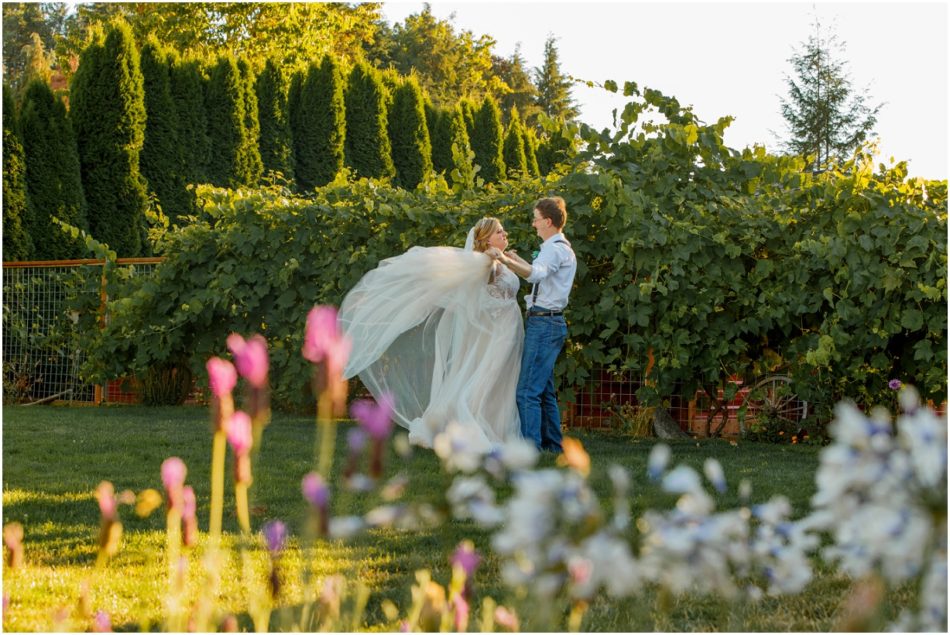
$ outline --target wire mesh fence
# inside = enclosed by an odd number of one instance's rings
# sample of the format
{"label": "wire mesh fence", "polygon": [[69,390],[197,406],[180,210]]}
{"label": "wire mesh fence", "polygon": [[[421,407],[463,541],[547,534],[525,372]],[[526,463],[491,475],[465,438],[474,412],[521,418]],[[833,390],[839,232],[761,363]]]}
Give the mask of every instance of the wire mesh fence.
{"label": "wire mesh fence", "polygon": [[[127,389],[128,381],[112,382],[102,389],[82,380],[79,372],[85,356],[75,332],[79,316],[73,309],[77,296],[92,294],[92,301],[103,293],[102,280],[102,261],[92,260],[3,263],[2,275],[3,312],[2,323],[3,398],[6,403],[32,403],[58,400],[93,403],[101,401],[133,401],[135,396]],[[157,258],[119,259],[116,266],[129,269],[129,275],[144,275],[153,271],[161,259]]]}

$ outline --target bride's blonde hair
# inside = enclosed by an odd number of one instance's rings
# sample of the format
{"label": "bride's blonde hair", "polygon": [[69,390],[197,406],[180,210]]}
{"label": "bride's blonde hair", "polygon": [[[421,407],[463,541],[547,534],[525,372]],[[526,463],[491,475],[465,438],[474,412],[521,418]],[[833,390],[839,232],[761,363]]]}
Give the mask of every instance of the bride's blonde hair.
{"label": "bride's blonde hair", "polygon": [[501,228],[501,223],[496,217],[484,217],[477,222],[474,227],[473,242],[473,249],[478,252],[484,252],[489,248],[488,241],[493,234]]}

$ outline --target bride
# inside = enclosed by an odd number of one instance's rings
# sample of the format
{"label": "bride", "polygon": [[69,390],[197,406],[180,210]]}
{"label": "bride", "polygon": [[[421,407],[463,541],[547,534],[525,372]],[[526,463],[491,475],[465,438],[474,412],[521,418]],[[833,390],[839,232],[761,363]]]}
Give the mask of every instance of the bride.
{"label": "bride", "polygon": [[347,295],[339,311],[339,324],[354,344],[343,376],[347,379],[357,375],[377,400],[387,391],[394,396],[394,418],[399,425],[409,430],[410,442],[431,448],[434,437],[453,420],[466,427],[476,445],[491,447],[520,436],[520,423],[515,399],[524,334],[517,298],[519,277],[483,252],[493,246],[503,252],[508,245],[507,234],[498,219],[486,216],[469,231],[464,250],[453,247],[413,247],[404,254],[381,261],[377,268],[367,273]]}

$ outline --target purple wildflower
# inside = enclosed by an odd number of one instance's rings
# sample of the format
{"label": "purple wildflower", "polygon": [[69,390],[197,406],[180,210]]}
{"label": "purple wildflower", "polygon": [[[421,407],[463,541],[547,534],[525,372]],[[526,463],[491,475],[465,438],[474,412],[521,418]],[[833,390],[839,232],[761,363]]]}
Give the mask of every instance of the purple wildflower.
{"label": "purple wildflower", "polygon": [[481,557],[475,549],[471,541],[465,540],[460,543],[451,558],[451,565],[461,567],[467,577],[471,577],[480,562]]}
{"label": "purple wildflower", "polygon": [[325,511],[328,505],[330,494],[328,486],[319,474],[315,472],[309,472],[303,479],[301,484],[304,497],[312,506],[322,512]]}
{"label": "purple wildflower", "polygon": [[393,395],[385,393],[380,396],[378,405],[368,400],[360,400],[351,405],[350,412],[370,437],[377,441],[383,441],[388,437],[394,427],[392,417],[394,405]]}
{"label": "purple wildflower", "polygon": [[894,390],[894,391],[899,390],[902,386],[902,382],[897,378],[889,380],[888,385],[889,389]]}
{"label": "purple wildflower", "polygon": [[277,556],[283,551],[286,543],[287,535],[286,525],[281,520],[274,520],[265,524],[262,530],[264,535],[268,550],[273,558]]}

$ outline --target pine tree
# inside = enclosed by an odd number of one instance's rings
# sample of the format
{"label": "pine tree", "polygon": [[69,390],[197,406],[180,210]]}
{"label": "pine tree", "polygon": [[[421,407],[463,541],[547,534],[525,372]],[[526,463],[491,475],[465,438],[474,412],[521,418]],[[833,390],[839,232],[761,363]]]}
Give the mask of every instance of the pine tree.
{"label": "pine tree", "polygon": [[525,133],[517,108],[513,106],[510,111],[509,124],[505,135],[503,156],[508,178],[523,178],[528,176],[528,163],[527,159]]}
{"label": "pine tree", "polygon": [[171,75],[174,59],[170,50],[166,50],[154,38],[150,38],[142,48],[140,65],[143,78],[146,122],[140,165],[142,175],[145,179],[149,190],[158,200],[163,212],[172,221],[193,211],[191,197],[185,188],[183,146],[179,138],[178,112],[171,91]]}
{"label": "pine tree", "polygon": [[33,243],[27,229],[32,223],[32,210],[29,204],[25,173],[26,169],[24,151],[17,124],[12,88],[4,83],[2,91],[3,101],[3,172],[2,191],[3,235],[2,244],[4,261],[28,260],[33,255]]}
{"label": "pine tree", "polygon": [[[184,181],[188,184],[208,183],[208,164],[210,157],[210,140],[208,134],[208,121],[205,102],[205,93],[207,89],[207,81],[203,73],[201,65],[197,60],[180,60],[173,65],[171,75],[171,91],[177,112],[182,155]],[[194,195],[189,192],[189,199],[193,201]]]}
{"label": "pine tree", "polygon": [[241,168],[240,176],[243,184],[254,187],[259,183],[263,172],[263,166],[258,143],[260,135],[258,104],[255,88],[255,78],[249,64],[244,58],[237,60],[240,74],[240,83],[243,106],[243,124],[239,164]]}
{"label": "pine tree", "polygon": [[562,119],[569,121],[574,119],[578,116],[579,112],[571,96],[571,81],[563,75],[560,69],[556,40],[552,35],[545,43],[544,61],[540,68],[535,69],[535,85],[538,91],[537,104],[541,111],[550,117]]}
{"label": "pine tree", "polygon": [[327,54],[320,64],[311,64],[305,76],[295,77],[295,86],[291,91],[293,108],[291,121],[295,155],[297,184],[300,191],[307,191],[326,185],[336,177],[344,165],[344,146],[347,130],[342,78],[335,60]]}
{"label": "pine tree", "polygon": [[431,157],[432,148],[426,123],[422,93],[416,78],[409,76],[394,90],[392,107],[388,114],[388,126],[392,149],[392,157],[396,173],[394,183],[399,187],[410,190],[414,189],[431,174],[433,167]]}
{"label": "pine tree", "polygon": [[139,161],[143,142],[146,116],[144,103],[143,80],[130,27],[124,22],[120,21],[112,24],[103,42],[98,37],[83,51],[70,91],[71,115],[76,135],[82,174],[82,184],[89,210],[89,225],[92,235],[115,251],[121,257],[139,256],[146,251],[145,234],[145,212],[148,202],[144,180],[140,173]]}
{"label": "pine tree", "polygon": [[472,189],[475,185],[476,174],[479,170],[474,164],[474,153],[471,148],[464,116],[461,105],[457,105],[454,109],[446,113],[446,117],[449,121],[451,145],[451,162],[448,176],[454,187],[460,189]]}
{"label": "pine tree", "polygon": [[69,259],[86,256],[83,244],[67,235],[52,221],[53,217],[81,229],[88,230],[85,201],[75,138],[63,103],[42,80],[34,79],[26,87],[19,121],[23,144],[27,196],[32,213],[25,228],[33,241],[33,257],[40,259]]}
{"label": "pine tree", "polygon": [[833,32],[826,35],[816,17],[815,32],[789,60],[793,65],[797,81],[785,75],[789,93],[788,99],[781,99],[781,110],[787,126],[789,136],[785,144],[786,151],[811,157],[814,172],[822,170],[832,161],[847,159],[871,134],[883,103],[871,108],[865,104],[869,98],[866,90],[856,94],[847,73],[845,62],[835,59],[834,53],[844,48]]}
{"label": "pine tree", "polygon": [[[429,126],[432,149],[432,160],[434,173],[443,174],[452,167],[452,119],[455,110],[445,110],[432,106],[431,110],[433,123]],[[427,119],[429,118],[427,108]]]}
{"label": "pine tree", "polygon": [[258,102],[260,133],[259,144],[261,159],[265,173],[279,173],[289,182],[293,182],[293,157],[290,122],[289,122],[286,85],[282,71],[274,61],[269,59],[257,80],[255,87]]}
{"label": "pine tree", "polygon": [[387,130],[386,94],[377,72],[365,63],[361,62],[356,64],[349,75],[345,97],[346,123],[346,134],[345,143],[347,164],[353,168],[359,176],[373,178],[394,177],[395,171],[391,157],[391,146]]}
{"label": "pine tree", "polygon": [[471,145],[475,155],[475,163],[481,167],[479,175],[486,183],[497,183],[505,177],[505,166],[503,158],[503,148],[504,142],[500,111],[495,101],[490,96],[486,96],[476,115],[474,133],[471,139]]}
{"label": "pine tree", "polygon": [[239,68],[233,56],[221,56],[212,69],[207,88],[206,107],[210,145],[210,155],[207,170],[208,180],[214,185],[221,187],[238,187],[245,184],[243,158],[242,153],[245,134],[244,105],[242,82]]}

